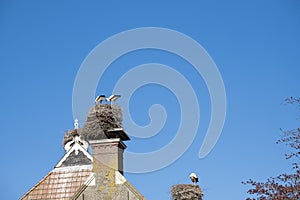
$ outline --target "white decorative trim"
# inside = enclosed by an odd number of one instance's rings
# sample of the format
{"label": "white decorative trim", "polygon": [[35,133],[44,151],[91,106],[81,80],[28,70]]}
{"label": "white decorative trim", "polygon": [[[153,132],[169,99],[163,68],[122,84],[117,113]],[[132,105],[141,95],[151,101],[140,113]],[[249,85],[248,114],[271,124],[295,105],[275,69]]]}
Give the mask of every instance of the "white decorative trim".
{"label": "white decorative trim", "polygon": [[124,184],[127,180],[126,179],[119,171],[115,171],[115,184],[120,185],[120,184]]}
{"label": "white decorative trim", "polygon": [[112,138],[114,139],[109,139],[93,140],[89,141],[89,142],[91,145],[96,144],[109,144],[114,143],[114,142],[119,144],[125,149],[127,147],[120,138]]}
{"label": "white decorative trim", "polygon": [[87,141],[83,140],[82,140],[80,136],[75,136],[72,140],[66,143],[64,147],[65,150],[68,151],[70,150],[72,146],[75,142],[83,144],[81,146],[86,150],[87,150],[89,145]]}
{"label": "white decorative trim", "polygon": [[74,128],[77,129],[79,128],[79,123],[77,122],[79,122],[77,118],[74,120]]}
{"label": "white decorative trim", "polygon": [[88,165],[74,166],[61,167],[57,168],[55,168],[51,171],[53,172],[57,172],[70,171],[76,171],[84,169],[87,169],[92,170],[93,167],[92,164]]}
{"label": "white decorative trim", "polygon": [[60,167],[61,165],[74,150],[75,152],[75,154],[78,155],[79,151],[79,150],[83,152],[85,156],[86,155],[93,163],[93,157],[89,154],[87,150],[78,143],[80,141],[74,141],[74,145],[70,148],[60,161],[58,163],[55,167],[56,168]]}
{"label": "white decorative trim", "polygon": [[95,173],[92,173],[87,179],[84,183],[84,185],[89,186],[95,186],[96,184]]}
{"label": "white decorative trim", "polygon": [[119,138],[112,138],[110,139],[105,139],[97,140],[93,140],[89,141],[91,144],[96,143],[105,143],[118,142],[122,140]]}

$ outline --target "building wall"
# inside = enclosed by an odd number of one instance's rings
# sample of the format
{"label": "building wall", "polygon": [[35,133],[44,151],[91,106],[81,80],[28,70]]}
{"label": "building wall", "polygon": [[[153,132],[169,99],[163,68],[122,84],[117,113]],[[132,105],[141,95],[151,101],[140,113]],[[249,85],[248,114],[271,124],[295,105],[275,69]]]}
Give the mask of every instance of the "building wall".
{"label": "building wall", "polygon": [[88,183],[84,189],[73,199],[80,200],[93,200],[97,199],[106,200],[146,200],[124,177],[120,172],[108,167],[100,162],[101,161],[94,160],[93,167],[93,171],[95,172],[94,179]]}
{"label": "building wall", "polygon": [[87,188],[80,196],[75,199],[78,200],[93,200],[97,199],[106,200],[143,200],[146,198],[142,198],[138,196],[133,192],[125,186],[124,185],[122,186],[117,186],[113,188],[111,188],[107,191],[99,190],[100,189],[95,186],[93,187],[87,187]]}

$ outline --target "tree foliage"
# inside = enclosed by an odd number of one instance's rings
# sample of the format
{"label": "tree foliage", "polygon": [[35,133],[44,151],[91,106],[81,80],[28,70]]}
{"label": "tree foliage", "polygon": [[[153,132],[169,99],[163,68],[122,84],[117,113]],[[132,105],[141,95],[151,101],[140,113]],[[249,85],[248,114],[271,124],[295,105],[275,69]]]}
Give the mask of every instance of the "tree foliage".
{"label": "tree foliage", "polygon": [[[247,198],[247,200],[300,200],[300,170],[299,166],[300,164],[299,160],[300,154],[300,128],[289,130],[281,130],[283,134],[282,138],[275,143],[280,144],[286,144],[290,149],[289,153],[285,153],[285,158],[290,161],[291,161],[292,165],[292,173],[285,173],[281,174],[276,177],[272,177],[268,178],[265,182],[261,182],[255,181],[251,179],[242,183],[253,187],[246,192],[250,194],[255,198]],[[288,104],[296,105],[298,110],[300,110],[300,98],[291,97],[284,100]]]}

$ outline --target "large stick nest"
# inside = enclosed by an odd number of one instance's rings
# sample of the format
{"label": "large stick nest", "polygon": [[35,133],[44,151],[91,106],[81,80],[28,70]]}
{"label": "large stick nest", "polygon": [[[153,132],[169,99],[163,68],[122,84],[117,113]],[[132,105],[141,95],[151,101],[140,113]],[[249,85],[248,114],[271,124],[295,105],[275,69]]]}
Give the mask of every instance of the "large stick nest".
{"label": "large stick nest", "polygon": [[107,137],[104,132],[111,129],[118,128],[122,128],[122,112],[121,107],[117,105],[103,104],[98,104],[91,108],[87,116],[87,118],[86,122],[83,126],[82,128],[78,129],[70,130],[66,131],[62,142],[63,146],[70,141],[77,135],[81,136],[81,138],[87,141],[92,140],[107,139]]}
{"label": "large stick nest", "polygon": [[91,108],[87,116],[87,118],[86,122],[80,132],[80,134],[82,138],[88,141],[88,140],[105,139],[107,138],[104,132],[115,128],[122,128],[122,112],[121,107],[117,105],[103,104],[98,104]]}
{"label": "large stick nest", "polygon": [[201,189],[198,185],[188,184],[180,184],[172,186],[171,190],[172,196],[172,200],[202,200],[203,194],[202,190]]}

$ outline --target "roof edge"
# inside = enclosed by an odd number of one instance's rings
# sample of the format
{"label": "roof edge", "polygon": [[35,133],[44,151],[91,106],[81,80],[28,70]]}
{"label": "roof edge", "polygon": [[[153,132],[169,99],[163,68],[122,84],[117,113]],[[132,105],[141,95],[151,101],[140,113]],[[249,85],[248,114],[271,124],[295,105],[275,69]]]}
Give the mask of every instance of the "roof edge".
{"label": "roof edge", "polygon": [[92,182],[95,178],[95,173],[92,173],[90,176],[84,183],[77,191],[72,197],[71,200],[76,200],[84,191]]}
{"label": "roof edge", "polygon": [[19,199],[21,200],[27,196],[29,194],[36,188],[44,181],[46,180],[48,176],[49,176],[54,172],[51,171],[45,176],[36,184],[28,191]]}

